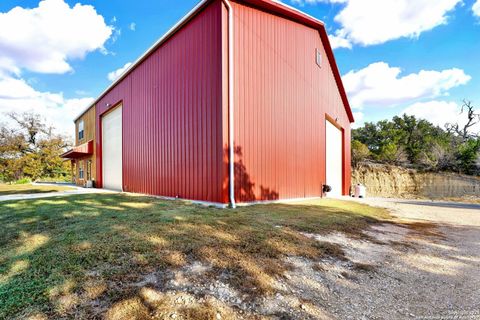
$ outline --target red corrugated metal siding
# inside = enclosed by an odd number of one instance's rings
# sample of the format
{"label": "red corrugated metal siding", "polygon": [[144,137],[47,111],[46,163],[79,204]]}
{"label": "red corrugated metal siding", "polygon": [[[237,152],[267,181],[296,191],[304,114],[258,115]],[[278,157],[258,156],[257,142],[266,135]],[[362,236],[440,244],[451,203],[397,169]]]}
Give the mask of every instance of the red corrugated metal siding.
{"label": "red corrugated metal siding", "polygon": [[226,179],[224,157],[224,140],[222,90],[222,18],[219,0],[210,4],[138,66],[99,101],[97,105],[97,183],[101,188],[101,117],[107,110],[107,103],[112,106],[123,103],[123,186],[125,191],[216,202],[225,202],[224,186]]}
{"label": "red corrugated metal siding", "polygon": [[[321,187],[325,180],[325,115],[335,118],[344,131],[344,193],[347,194],[350,183],[350,122],[323,45],[318,30],[254,8],[233,2],[235,17],[235,128],[236,166],[236,197],[239,202],[321,196]],[[315,60],[315,48],[320,49],[324,58],[322,69],[317,66]]]}

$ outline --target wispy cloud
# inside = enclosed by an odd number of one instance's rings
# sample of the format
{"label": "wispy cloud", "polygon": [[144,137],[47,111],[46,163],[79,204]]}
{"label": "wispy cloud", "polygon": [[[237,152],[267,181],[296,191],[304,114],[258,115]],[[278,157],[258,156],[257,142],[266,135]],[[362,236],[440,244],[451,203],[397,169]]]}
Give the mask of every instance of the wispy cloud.
{"label": "wispy cloud", "polygon": [[472,8],[472,10],[474,14],[475,15],[479,17],[480,17],[480,0],[477,0],[474,4]]}
{"label": "wispy cloud", "polygon": [[82,111],[89,106],[93,99],[89,97],[69,99],[65,98],[62,92],[49,92],[39,91],[35,89],[23,79],[11,76],[0,77],[0,122],[7,123],[7,125],[9,121],[5,113],[14,112],[20,113],[25,112],[33,112],[39,114],[45,119],[46,123],[54,127],[59,133],[71,136],[73,131],[73,119]]}
{"label": "wispy cloud", "polygon": [[123,74],[132,64],[133,63],[129,62],[122,67],[109,73],[108,73],[107,77],[110,81],[114,81],[115,80]]}

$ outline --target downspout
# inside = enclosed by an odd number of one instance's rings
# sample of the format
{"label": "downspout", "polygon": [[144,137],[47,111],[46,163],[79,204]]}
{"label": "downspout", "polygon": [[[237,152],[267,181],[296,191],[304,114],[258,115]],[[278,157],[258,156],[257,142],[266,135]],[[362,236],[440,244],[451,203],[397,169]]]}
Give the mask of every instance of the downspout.
{"label": "downspout", "polygon": [[234,23],[233,9],[228,0],[222,0],[228,11],[228,67],[229,71],[228,90],[228,109],[229,115],[228,119],[229,133],[229,196],[231,209],[236,207],[235,198],[235,168],[234,163],[235,159],[234,150],[234,88],[234,80],[234,30],[233,21]]}

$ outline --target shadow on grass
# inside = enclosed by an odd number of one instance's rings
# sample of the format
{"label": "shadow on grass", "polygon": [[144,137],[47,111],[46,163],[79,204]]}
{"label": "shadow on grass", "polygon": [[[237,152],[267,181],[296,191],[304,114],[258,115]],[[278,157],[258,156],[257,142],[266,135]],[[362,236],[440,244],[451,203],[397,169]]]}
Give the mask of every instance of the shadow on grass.
{"label": "shadow on grass", "polygon": [[[331,255],[342,256],[342,251],[304,236],[300,232],[322,233],[337,230],[356,235],[369,225],[389,218],[384,210],[353,203],[341,203],[327,200],[303,205],[272,204],[247,207],[232,211],[194,205],[179,201],[162,201],[154,198],[110,194],[106,195],[84,195],[0,203],[0,224],[2,228],[0,235],[0,318],[23,317],[35,311],[50,317],[78,316],[88,318],[99,316],[112,306],[139,296],[138,285],[148,274],[183,268],[195,261],[212,267],[205,276],[214,281],[221,275],[228,284],[237,291],[252,298],[273,293],[272,285],[276,277],[281,277],[288,268],[283,258],[287,256],[300,256],[315,260]],[[155,289],[161,292],[163,284],[157,283]]]}

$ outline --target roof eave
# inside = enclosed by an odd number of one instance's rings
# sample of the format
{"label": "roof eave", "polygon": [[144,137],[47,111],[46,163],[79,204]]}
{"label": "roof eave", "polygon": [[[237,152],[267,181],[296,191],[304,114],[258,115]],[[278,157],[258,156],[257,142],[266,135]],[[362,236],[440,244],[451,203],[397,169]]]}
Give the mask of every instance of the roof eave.
{"label": "roof eave", "polygon": [[354,123],[355,122],[352,110],[348,100],[348,98],[341,76],[336,60],[333,53],[333,50],[330,43],[326,29],[323,24],[319,30],[320,34],[323,39],[322,40],[325,46],[325,50],[329,59],[330,64],[336,81],[337,86],[340,92],[341,98],[348,116],[350,123]]}

